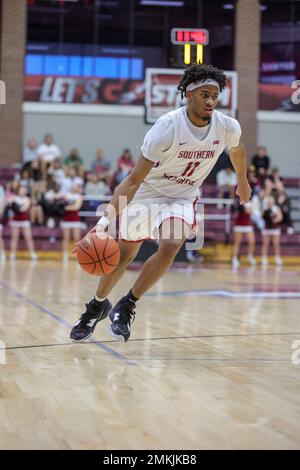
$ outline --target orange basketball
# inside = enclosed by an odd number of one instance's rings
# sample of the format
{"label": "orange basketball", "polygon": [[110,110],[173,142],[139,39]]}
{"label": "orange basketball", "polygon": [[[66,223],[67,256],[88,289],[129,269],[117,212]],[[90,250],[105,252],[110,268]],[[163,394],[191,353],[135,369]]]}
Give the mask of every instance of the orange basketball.
{"label": "orange basketball", "polygon": [[78,262],[82,269],[91,275],[100,276],[106,275],[112,272],[118,264],[120,259],[120,250],[117,242],[112,237],[105,233],[98,234],[92,232],[87,238],[83,238],[78,245],[78,248],[76,252]]}

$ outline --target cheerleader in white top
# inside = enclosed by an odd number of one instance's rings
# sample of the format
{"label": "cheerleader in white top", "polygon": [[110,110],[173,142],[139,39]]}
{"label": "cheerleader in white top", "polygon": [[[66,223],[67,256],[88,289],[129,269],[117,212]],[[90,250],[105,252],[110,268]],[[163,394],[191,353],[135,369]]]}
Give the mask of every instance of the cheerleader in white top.
{"label": "cheerleader in white top", "polygon": [[21,186],[18,191],[17,195],[13,195],[8,198],[8,202],[12,207],[14,212],[14,216],[10,222],[11,232],[11,239],[10,250],[11,248],[10,259],[13,261],[16,257],[16,252],[19,240],[20,235],[22,234],[24,238],[27,248],[30,254],[31,260],[36,260],[37,258],[34,247],[34,243],[32,235],[30,218],[29,213],[31,202],[30,198],[27,195],[27,188]]}
{"label": "cheerleader in white top", "polygon": [[240,263],[239,258],[240,247],[244,236],[247,240],[248,246],[248,263],[253,266],[256,265],[256,261],[254,257],[255,243],[255,236],[253,226],[251,219],[251,215],[252,211],[251,201],[245,204],[240,204],[238,200],[237,200],[234,207],[237,212],[235,220],[233,229],[234,237],[233,254],[232,263],[232,267],[235,268],[239,267]]}

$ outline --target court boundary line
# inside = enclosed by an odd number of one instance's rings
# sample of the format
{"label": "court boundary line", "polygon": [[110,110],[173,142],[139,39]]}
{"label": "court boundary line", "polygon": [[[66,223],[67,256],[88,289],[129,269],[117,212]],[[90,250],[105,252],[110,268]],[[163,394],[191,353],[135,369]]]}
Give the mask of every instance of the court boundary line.
{"label": "court boundary line", "polygon": [[271,292],[265,291],[243,292],[236,292],[228,290],[216,289],[218,290],[208,289],[203,290],[187,290],[156,292],[145,293],[145,297],[173,296],[207,296],[227,298],[246,298],[256,299],[260,298],[283,299],[300,299],[300,292]]}
{"label": "court boundary line", "polygon": [[[0,286],[6,290],[10,292],[19,299],[25,300],[26,303],[35,307],[39,311],[62,324],[70,329],[72,328],[72,325],[62,318],[50,310],[46,308],[42,305],[36,302],[25,295],[17,291],[13,288],[3,281],[0,281]],[[137,363],[133,361],[124,355],[112,349],[104,344],[100,341],[95,339],[94,341],[87,341],[86,344],[94,344],[104,351],[108,353],[114,357],[125,362],[129,365],[137,365]]]}
{"label": "court boundary line", "polygon": [[241,363],[292,363],[290,359],[285,359],[277,358],[279,359],[249,358],[243,359],[221,358],[178,358],[170,357],[172,358],[164,357],[151,357],[147,358],[139,358],[135,360],[142,362],[152,361],[179,362],[195,362],[210,363],[214,362],[219,363],[232,363],[236,364]]}
{"label": "court boundary line", "polygon": [[[176,361],[182,361],[204,362],[216,362],[239,363],[247,363],[251,362],[262,363],[272,363],[285,362],[289,363],[292,361],[289,359],[282,359],[280,358],[276,359],[258,358],[251,358],[233,359],[229,357],[227,358],[209,358],[203,357],[204,358],[199,358],[191,357],[193,358],[155,357],[149,357],[145,358],[141,357],[139,358],[131,359],[133,364],[135,361],[135,365],[139,365],[139,363],[150,361],[169,361],[167,362]],[[21,349],[38,348],[49,347],[75,345],[77,344],[73,342],[67,343],[56,343],[44,345],[33,345],[10,347],[4,348],[0,348],[0,350],[12,350]],[[82,345],[96,344],[98,342],[84,342],[79,344]],[[113,340],[106,342],[114,342]],[[139,340],[134,341],[141,341],[141,339],[137,339]]]}
{"label": "court boundary line", "polygon": [[[244,338],[246,337],[269,336],[287,336],[300,335],[300,332],[281,332],[277,333],[260,333],[238,334],[230,334],[208,335],[179,336],[171,337],[165,337],[143,338],[131,338],[130,343],[134,342],[151,341],[190,339],[200,339],[228,337],[240,337]],[[48,347],[69,346],[97,344],[99,341],[92,341],[78,342],[78,343],[70,341],[71,342],[61,343],[41,344],[33,345],[15,346],[11,346],[4,348],[0,348],[0,350],[11,350],[24,349],[37,348]],[[117,340],[105,340],[100,343],[117,343]]]}

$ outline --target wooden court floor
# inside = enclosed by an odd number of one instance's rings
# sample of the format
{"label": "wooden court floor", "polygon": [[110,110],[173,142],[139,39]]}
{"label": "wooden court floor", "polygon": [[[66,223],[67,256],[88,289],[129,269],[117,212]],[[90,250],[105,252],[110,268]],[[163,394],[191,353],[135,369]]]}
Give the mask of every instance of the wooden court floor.
{"label": "wooden court floor", "polygon": [[[139,302],[131,339],[127,344],[116,342],[107,332],[107,319],[98,326],[90,342],[82,344],[70,343],[69,329],[82,312],[83,303],[92,297],[97,280],[85,274],[72,262],[64,266],[57,261],[29,262],[21,260],[0,267],[0,449],[272,449],[296,449],[300,446],[300,269],[292,268],[260,270],[243,268],[236,272],[225,266],[180,269],[170,272]],[[115,301],[129,290],[138,272],[128,271],[112,293],[111,300]]]}

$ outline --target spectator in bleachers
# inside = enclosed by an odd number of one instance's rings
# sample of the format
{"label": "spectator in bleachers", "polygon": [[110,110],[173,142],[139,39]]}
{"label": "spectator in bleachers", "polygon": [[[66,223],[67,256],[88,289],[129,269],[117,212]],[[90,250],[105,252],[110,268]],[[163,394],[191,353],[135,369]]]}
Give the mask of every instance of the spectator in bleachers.
{"label": "spectator in bleachers", "polygon": [[254,166],[256,171],[256,175],[267,175],[269,169],[270,163],[270,159],[268,155],[267,154],[266,147],[262,146],[259,146],[256,153],[252,158],[251,164]]}
{"label": "spectator in bleachers", "polygon": [[114,173],[112,169],[111,170],[111,165],[110,161],[104,158],[104,153],[103,151],[100,147],[96,152],[96,158],[91,167],[92,171],[96,173],[98,175],[99,179],[103,181],[111,188],[113,183],[114,177]]}
{"label": "spectator in bleachers", "polygon": [[48,179],[47,186],[47,190],[43,197],[43,207],[45,215],[47,219],[47,228],[54,228],[59,222],[62,218],[64,214],[66,205],[63,194],[61,192],[60,187],[53,178]]}
{"label": "spectator in bleachers", "polygon": [[34,184],[34,180],[32,179],[31,174],[29,169],[23,168],[20,173],[15,175],[15,179],[19,182],[19,185],[25,187],[27,190],[27,194],[30,195],[31,193],[32,188]]}
{"label": "spectator in bleachers", "polygon": [[[218,197],[224,199],[225,195],[230,197],[228,198],[235,198],[235,190],[237,186],[237,177],[235,173],[231,167],[227,167],[227,168],[221,170],[217,173],[216,178],[218,190]],[[218,204],[218,208],[222,208],[223,207],[222,203]]]}
{"label": "spectator in bleachers", "polygon": [[235,268],[239,267],[240,263],[239,258],[240,246],[245,233],[248,243],[248,263],[251,265],[256,265],[256,261],[254,257],[255,241],[255,236],[253,226],[251,220],[251,214],[252,210],[251,201],[246,204],[241,204],[237,198],[233,206],[233,210],[236,214],[233,231],[234,233],[234,243],[233,250],[232,267]]}
{"label": "spectator in bleachers", "polygon": [[23,168],[31,168],[32,162],[34,162],[37,158],[37,143],[35,139],[34,138],[30,138],[27,143],[27,145],[24,149],[23,154]]}
{"label": "spectator in bleachers", "polygon": [[71,167],[66,167],[65,176],[62,180],[61,183],[61,192],[66,194],[71,192],[73,186],[76,185],[80,187],[82,190],[84,183],[83,179],[79,176],[77,175],[76,170],[75,168]]}
{"label": "spectator in bleachers", "polygon": [[268,196],[267,201],[267,208],[264,210],[263,217],[265,221],[265,228],[262,233],[263,233],[262,260],[262,265],[266,267],[268,264],[268,254],[270,242],[272,242],[274,247],[275,260],[275,264],[279,266],[283,265],[280,253],[281,223],[283,218],[282,213],[280,207],[276,204],[274,196]]}
{"label": "spectator in bleachers", "polygon": [[64,195],[65,202],[68,204],[65,207],[65,211],[61,225],[63,232],[62,249],[63,247],[63,261],[68,261],[68,245],[73,233],[73,241],[76,242],[80,240],[81,236],[81,225],[79,211],[82,205],[83,201],[81,194],[81,187],[75,184],[71,188],[71,193]]}
{"label": "spectator in bleachers", "polygon": [[3,224],[1,223],[2,217],[4,213],[5,207],[5,194],[4,189],[0,184],[0,262],[4,262],[6,258],[5,251],[5,246],[2,234],[3,230]]}
{"label": "spectator in bleachers", "polygon": [[293,223],[291,217],[291,202],[283,188],[278,194],[277,199],[277,204],[281,210],[283,216],[281,226],[286,230],[288,234],[293,234],[294,232]]}
{"label": "spectator in bleachers", "polygon": [[18,192],[20,187],[19,180],[18,182],[15,178],[7,183],[6,192],[6,199],[7,199],[14,195],[17,195]]}
{"label": "spectator in bleachers", "polygon": [[31,195],[30,219],[32,224],[43,225],[44,221],[43,200],[44,195],[46,191],[46,180],[41,180],[36,182],[32,188]]}
{"label": "spectator in bleachers", "polygon": [[31,172],[32,177],[34,181],[40,181],[38,180],[42,179],[42,175],[41,164],[39,158],[37,158],[37,159],[31,162],[31,166],[28,168]]}
{"label": "spectator in bleachers", "polygon": [[120,184],[123,180],[123,179],[127,177],[130,172],[131,172],[135,165],[132,155],[129,149],[124,149],[122,154],[119,158],[117,162],[117,170],[115,174],[115,178],[116,184]]}
{"label": "spectator in bleachers", "polygon": [[50,166],[47,173],[48,177],[52,175],[57,184],[61,185],[63,181],[66,176],[66,173],[60,160],[61,159],[55,159]]}
{"label": "spectator in bleachers", "polygon": [[61,157],[61,151],[55,143],[54,145],[54,140],[52,134],[47,133],[44,138],[44,143],[39,146],[37,150],[38,158],[43,179],[46,179],[47,170],[49,165],[56,159]]}
{"label": "spectator in bleachers", "polygon": [[24,186],[20,186],[17,195],[13,195],[9,196],[7,202],[9,206],[14,214],[10,222],[11,230],[11,249],[10,258],[12,261],[15,260],[16,255],[16,251],[20,235],[22,233],[25,240],[26,245],[29,252],[32,260],[36,260],[37,256],[35,252],[31,229],[30,217],[29,212],[31,201],[27,194],[27,190]]}
{"label": "spectator in bleachers", "polygon": [[63,164],[63,165],[67,167],[74,167],[78,175],[82,178],[84,178],[85,172],[82,159],[79,155],[78,149],[76,148],[72,148],[69,155],[64,159]]}
{"label": "spectator in bleachers", "polygon": [[279,169],[277,168],[273,168],[270,175],[265,179],[265,185],[266,193],[269,195],[273,194],[276,198],[276,195],[280,192],[284,191],[284,185],[283,180],[280,175],[279,173]]}
{"label": "spectator in bleachers", "polygon": [[252,194],[258,194],[262,188],[261,183],[262,185],[262,183],[261,179],[257,177],[255,168],[253,165],[249,165],[248,172],[248,178],[249,184],[251,188],[252,192]]}
{"label": "spectator in bleachers", "polygon": [[[94,173],[89,173],[87,176],[87,181],[84,188],[84,194],[89,197],[91,198],[94,196],[103,196],[111,194],[111,192],[109,186],[103,181],[99,181],[98,176]],[[97,200],[89,200],[87,203],[89,209],[92,210],[96,210],[98,206],[101,202],[98,198]]]}
{"label": "spectator in bleachers", "polygon": [[99,180],[97,175],[94,173],[90,173],[88,174],[87,175],[87,181],[85,185],[84,192],[85,195],[90,196],[99,196],[111,194],[109,186],[106,185],[104,181]]}

